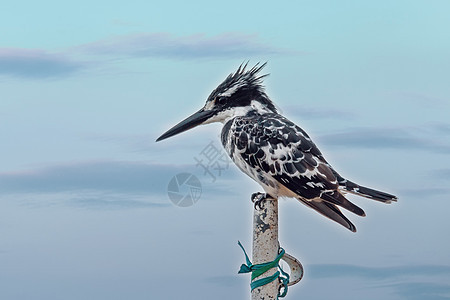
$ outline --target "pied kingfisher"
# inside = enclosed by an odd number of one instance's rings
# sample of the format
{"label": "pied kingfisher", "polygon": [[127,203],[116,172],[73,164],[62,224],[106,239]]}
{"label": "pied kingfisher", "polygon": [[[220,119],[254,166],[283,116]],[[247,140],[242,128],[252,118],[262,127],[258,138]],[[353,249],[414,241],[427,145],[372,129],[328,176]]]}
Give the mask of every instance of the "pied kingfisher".
{"label": "pied kingfisher", "polygon": [[346,192],[387,203],[398,200],[396,196],[361,186],[340,176],[325,159],[320,151],[305,131],[280,114],[265,92],[262,80],[267,75],[258,75],[266,63],[256,65],[247,72],[246,68],[247,64],[240,66],[236,72],[229,75],[209,96],[203,108],[179,123],[159,137],[157,141],[163,140],[201,124],[220,122],[224,124],[221,134],[221,141],[229,156],[238,167],[242,171],[262,186],[266,194],[262,197],[292,197],[352,231],[356,233],[356,227],[343,215],[338,206],[346,209],[360,216],[365,216],[364,211],[343,196]]}

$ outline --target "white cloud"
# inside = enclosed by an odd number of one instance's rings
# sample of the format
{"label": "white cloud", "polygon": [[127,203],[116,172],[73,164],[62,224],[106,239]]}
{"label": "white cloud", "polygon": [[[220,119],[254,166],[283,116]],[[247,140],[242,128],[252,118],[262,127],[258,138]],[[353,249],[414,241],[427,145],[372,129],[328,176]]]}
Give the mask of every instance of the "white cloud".
{"label": "white cloud", "polygon": [[84,67],[82,63],[74,61],[65,55],[55,53],[51,53],[43,50],[35,49],[9,48],[0,48],[0,75],[3,75],[24,78],[49,78],[65,76],[72,74]]}
{"label": "white cloud", "polygon": [[186,36],[175,36],[169,33],[141,33],[114,37],[90,43],[78,47],[76,48],[90,54],[133,57],[157,57],[181,59],[220,58],[239,58],[244,59],[254,55],[269,55],[294,53],[285,49],[274,47],[260,40],[257,35],[234,33],[227,33],[214,36],[207,36],[203,34],[197,34]]}

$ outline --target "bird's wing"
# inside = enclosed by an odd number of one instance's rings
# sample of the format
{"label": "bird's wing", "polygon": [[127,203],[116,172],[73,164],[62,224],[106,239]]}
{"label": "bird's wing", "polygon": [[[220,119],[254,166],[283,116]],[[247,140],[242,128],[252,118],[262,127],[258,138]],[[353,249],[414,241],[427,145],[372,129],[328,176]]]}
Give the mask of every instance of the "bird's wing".
{"label": "bird's wing", "polygon": [[320,151],[305,132],[289,120],[279,115],[272,114],[257,118],[258,117],[241,118],[235,121],[235,135],[233,136],[235,149],[246,163],[250,165],[257,172],[263,172],[270,176],[291,191],[298,195],[300,201],[327,217],[354,231],[354,226],[340,211],[336,205],[340,206],[359,215],[364,215],[363,210],[349,201],[338,191],[339,185],[333,170],[323,157]]}

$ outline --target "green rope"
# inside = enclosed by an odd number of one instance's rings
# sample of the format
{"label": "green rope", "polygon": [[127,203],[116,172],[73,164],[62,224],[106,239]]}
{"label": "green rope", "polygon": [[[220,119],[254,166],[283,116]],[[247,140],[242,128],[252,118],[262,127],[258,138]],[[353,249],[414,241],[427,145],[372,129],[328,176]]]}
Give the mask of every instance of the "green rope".
{"label": "green rope", "polygon": [[[260,264],[253,265],[250,260],[242,244],[238,240],[238,244],[241,248],[245,254],[246,264],[242,264],[238,273],[252,273],[251,278],[251,282],[250,286],[252,291],[256,288],[267,284],[279,278],[283,291],[282,293],[278,292],[278,297],[282,298],[286,296],[288,287],[289,279],[289,275],[285,272],[282,269],[279,265],[279,262],[285,253],[285,249],[281,248],[277,257],[273,261]],[[253,280],[263,274],[274,267],[278,267],[279,271],[277,270],[273,275],[263,278],[257,280]]]}

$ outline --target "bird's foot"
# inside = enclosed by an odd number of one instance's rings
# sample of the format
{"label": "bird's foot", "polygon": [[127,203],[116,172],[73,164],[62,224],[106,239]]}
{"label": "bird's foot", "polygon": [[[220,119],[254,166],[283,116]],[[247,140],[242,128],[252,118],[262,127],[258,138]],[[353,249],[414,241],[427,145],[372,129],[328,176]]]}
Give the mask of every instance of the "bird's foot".
{"label": "bird's foot", "polygon": [[263,209],[263,202],[266,200],[273,200],[274,198],[267,194],[266,193],[256,192],[251,195],[251,199],[254,204],[254,208],[259,210]]}

